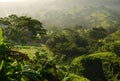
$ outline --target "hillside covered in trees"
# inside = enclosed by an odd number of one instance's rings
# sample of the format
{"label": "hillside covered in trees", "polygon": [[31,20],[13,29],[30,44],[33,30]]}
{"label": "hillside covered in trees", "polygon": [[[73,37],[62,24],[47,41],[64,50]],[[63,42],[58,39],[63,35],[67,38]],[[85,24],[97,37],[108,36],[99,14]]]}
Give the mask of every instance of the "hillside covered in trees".
{"label": "hillside covered in trees", "polygon": [[[26,6],[27,0],[24,2],[7,2],[8,6],[2,6],[1,11],[4,11],[5,8],[8,15],[1,13],[0,21],[0,81],[120,81],[120,19],[119,0],[90,0],[92,1],[86,0],[74,0],[76,1],[70,0],[52,0],[46,1],[48,0],[41,1],[41,0],[37,2],[37,0],[33,1],[30,0]],[[20,4],[23,4],[24,9],[25,10],[21,11]],[[7,5],[4,2],[0,2],[0,8],[2,4],[3,5]],[[35,3],[40,6],[32,5]],[[28,12],[32,12],[29,15]],[[34,11],[30,10],[34,9]],[[10,9],[13,8],[13,10]]]}
{"label": "hillside covered in trees", "polygon": [[[71,28],[66,28],[59,30],[52,29],[48,30],[43,27],[40,21],[33,19],[29,17],[23,16],[9,15],[11,16],[5,17],[0,19],[0,24],[1,28],[0,32],[1,36],[0,41],[0,73],[1,75],[0,80],[3,81],[14,81],[12,80],[19,81],[38,81],[42,80],[43,81],[75,81],[119,81],[120,79],[120,37],[119,39],[120,30],[119,26],[117,27],[111,27],[113,31],[106,27],[107,28],[101,27],[103,26],[97,27],[85,28],[82,26],[78,26]],[[27,52],[25,52],[29,54],[26,55],[23,51],[19,51],[23,49],[28,49],[28,51],[32,50],[31,47],[24,47],[27,46],[31,46],[31,45],[35,46],[37,50],[31,55]],[[24,45],[22,46],[16,46],[18,45]],[[41,47],[39,48],[36,47]]]}

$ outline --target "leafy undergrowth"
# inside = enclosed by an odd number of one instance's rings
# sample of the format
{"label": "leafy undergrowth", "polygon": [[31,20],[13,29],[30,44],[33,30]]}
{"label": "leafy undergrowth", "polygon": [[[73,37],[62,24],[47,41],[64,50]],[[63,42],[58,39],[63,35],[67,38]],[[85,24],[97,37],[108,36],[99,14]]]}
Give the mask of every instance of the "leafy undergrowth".
{"label": "leafy undergrowth", "polygon": [[103,53],[98,53],[87,55],[81,56],[74,59],[71,64],[71,66],[72,64],[71,71],[75,73],[75,74],[82,75],[87,78],[91,80],[92,81],[118,81],[120,80],[119,76],[120,78],[120,57],[119,57],[115,54],[108,52],[101,52]]}
{"label": "leafy undergrowth", "polygon": [[52,52],[44,45],[36,46],[23,46],[20,45],[12,47],[12,50],[18,51],[28,55],[32,60],[33,58],[35,53],[37,52],[42,53],[46,52],[48,57],[48,58],[52,58],[53,56]]}
{"label": "leafy undergrowth", "polygon": [[[57,67],[62,67],[62,66],[65,68],[60,71],[68,73],[67,75],[63,74],[62,79],[63,77],[62,81],[109,81],[107,80],[112,81],[119,81],[120,73],[120,56],[119,58],[116,54],[109,52],[102,52],[100,53],[96,53],[88,55],[84,55],[77,57],[74,59],[73,60],[70,65],[65,63],[69,63],[67,62],[62,62],[62,65],[61,63],[56,65],[57,70],[59,71],[60,69]],[[15,50],[16,50],[26,54],[28,54],[28,55],[32,60],[33,58],[35,53],[46,54],[49,59],[48,60],[52,58],[53,58],[53,56],[52,52],[48,49],[47,48],[45,45],[43,45],[39,47],[31,46],[16,46],[12,49]],[[59,61],[59,56],[57,60]],[[62,75],[59,73],[58,73],[58,74]],[[66,69],[68,70],[63,70]],[[58,63],[57,61],[56,63]]]}
{"label": "leafy undergrowth", "polygon": [[62,81],[91,81],[87,79],[87,78],[73,74],[69,74],[69,75],[65,77]]}

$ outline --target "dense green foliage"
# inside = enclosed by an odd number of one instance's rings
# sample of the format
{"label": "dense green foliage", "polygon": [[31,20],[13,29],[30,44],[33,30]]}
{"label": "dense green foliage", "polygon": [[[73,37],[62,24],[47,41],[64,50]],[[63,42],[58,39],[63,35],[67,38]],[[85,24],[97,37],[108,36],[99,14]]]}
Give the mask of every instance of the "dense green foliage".
{"label": "dense green foliage", "polygon": [[81,35],[80,37],[78,33],[70,29],[63,29],[62,32],[60,32],[55,34],[53,33],[49,39],[48,39],[46,43],[49,48],[55,53],[65,54],[66,56],[70,56],[81,55],[86,53],[88,52],[84,50],[86,50],[86,47],[88,44],[87,40],[84,38],[81,37]]}
{"label": "dense green foliage", "polygon": [[120,75],[119,73],[120,71],[120,58],[115,55],[115,54],[108,52],[104,52],[102,53],[97,53],[86,56],[79,57],[75,58],[72,62],[73,68],[72,66],[73,72],[74,72],[80,75],[83,75],[92,81],[119,81],[120,77],[119,79]]}
{"label": "dense green foliage", "polygon": [[[0,45],[0,80],[3,81],[26,81],[27,79],[30,80],[30,79],[34,81],[36,81],[37,77],[36,79],[37,73],[33,72],[35,71],[29,70],[26,68],[25,67],[24,63],[28,61],[28,62],[32,62],[31,61],[28,56],[19,52],[10,50],[10,49],[6,44],[2,43]],[[2,39],[1,32],[0,30],[0,37],[1,37],[0,39]],[[29,78],[27,77],[36,77],[34,78]],[[2,42],[1,40],[0,42]]]}
{"label": "dense green foliage", "polygon": [[100,27],[98,28],[93,28],[90,30],[89,30],[88,34],[91,39],[98,40],[105,38],[107,34],[107,32],[104,28]]}
{"label": "dense green foliage", "polygon": [[[113,32],[109,32],[109,28],[99,27],[87,28],[81,27],[83,26],[78,26],[71,28],[66,28],[59,30],[55,30],[51,29],[47,31],[43,28],[41,23],[37,20],[24,16],[18,17],[15,15],[11,15],[11,16],[3,18],[0,19],[0,26],[2,26],[0,30],[0,81],[119,81],[120,79],[120,41],[119,34],[120,36],[120,31],[119,27],[115,29],[117,29],[117,30]],[[31,43],[31,45],[38,45],[36,46],[28,46],[14,45],[10,47],[4,40],[14,44],[22,44],[27,45]],[[27,49],[26,52],[24,53],[25,50],[22,49]],[[41,37],[43,33],[44,37]],[[28,56],[25,54],[26,53],[28,53]],[[3,33],[3,38],[2,36]]]}
{"label": "dense green foliage", "polygon": [[21,16],[19,17],[15,15],[9,15],[8,17],[0,18],[0,26],[1,26],[3,30],[3,34],[6,41],[7,39],[7,42],[10,42],[19,44],[23,43],[24,44],[31,43],[31,40],[34,44],[34,40],[36,43],[38,39],[39,41],[40,35],[42,35],[46,33],[46,31],[43,27],[41,22],[35,19],[29,18],[31,17]]}

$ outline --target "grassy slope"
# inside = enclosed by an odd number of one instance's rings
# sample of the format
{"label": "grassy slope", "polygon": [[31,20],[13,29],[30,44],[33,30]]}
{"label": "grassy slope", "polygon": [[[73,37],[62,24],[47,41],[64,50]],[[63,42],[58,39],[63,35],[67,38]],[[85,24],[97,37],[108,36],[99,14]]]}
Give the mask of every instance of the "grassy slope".
{"label": "grassy slope", "polygon": [[36,46],[15,46],[11,49],[13,50],[21,52],[26,54],[32,59],[33,58],[35,53],[37,52],[41,53],[40,54],[45,52],[45,49],[47,54],[48,54],[48,58],[52,58],[53,56],[52,52],[44,45],[42,45],[38,47]]}

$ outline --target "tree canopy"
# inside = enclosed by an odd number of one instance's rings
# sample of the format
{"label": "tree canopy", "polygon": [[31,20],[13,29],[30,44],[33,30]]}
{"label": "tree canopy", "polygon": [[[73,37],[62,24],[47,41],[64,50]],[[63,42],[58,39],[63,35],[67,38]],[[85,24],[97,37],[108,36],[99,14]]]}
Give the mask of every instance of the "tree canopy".
{"label": "tree canopy", "polygon": [[15,42],[21,43],[21,41],[25,43],[30,41],[34,40],[40,36],[46,33],[46,31],[43,27],[41,22],[35,19],[30,18],[32,17],[22,16],[18,17],[17,15],[9,15],[8,17],[0,18],[0,25],[4,31],[3,34],[5,39],[10,42],[10,41]]}
{"label": "tree canopy", "polygon": [[104,28],[100,27],[97,28],[96,26],[95,28],[92,28],[91,31],[90,29],[88,33],[90,38],[95,39],[93,40],[97,40],[105,38],[107,36],[107,32]]}

